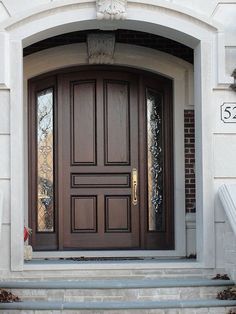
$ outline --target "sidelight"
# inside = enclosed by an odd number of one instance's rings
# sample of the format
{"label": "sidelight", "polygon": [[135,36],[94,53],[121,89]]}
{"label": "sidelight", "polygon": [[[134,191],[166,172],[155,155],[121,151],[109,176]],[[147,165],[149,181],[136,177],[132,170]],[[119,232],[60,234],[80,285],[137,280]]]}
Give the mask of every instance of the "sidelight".
{"label": "sidelight", "polygon": [[36,111],[37,119],[37,232],[54,232],[54,166],[53,159],[54,155],[53,148],[54,143],[53,126],[53,88],[49,88],[42,91],[38,92],[36,96],[37,108],[37,113]]}
{"label": "sidelight", "polygon": [[148,184],[148,231],[163,231],[164,222],[163,205],[163,142],[162,144],[163,132],[162,128],[163,126],[162,120],[163,102],[162,95],[154,90],[148,89],[146,90],[147,112],[147,147]]}

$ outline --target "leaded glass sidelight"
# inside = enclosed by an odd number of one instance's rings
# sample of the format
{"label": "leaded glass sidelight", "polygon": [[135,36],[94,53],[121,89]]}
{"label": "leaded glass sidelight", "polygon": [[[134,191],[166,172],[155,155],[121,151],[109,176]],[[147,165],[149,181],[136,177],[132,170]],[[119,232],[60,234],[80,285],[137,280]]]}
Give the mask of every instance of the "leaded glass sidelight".
{"label": "leaded glass sidelight", "polygon": [[54,169],[53,158],[53,146],[54,142],[53,129],[53,88],[49,88],[44,90],[37,93],[37,113],[36,111],[37,119],[37,232],[54,232],[54,174],[53,167]]}
{"label": "leaded glass sidelight", "polygon": [[162,118],[163,105],[162,95],[154,90],[148,89],[146,90],[147,112],[147,145],[148,183],[148,231],[163,231],[164,222],[163,203],[163,148],[162,137],[163,133],[162,128],[163,123]]}

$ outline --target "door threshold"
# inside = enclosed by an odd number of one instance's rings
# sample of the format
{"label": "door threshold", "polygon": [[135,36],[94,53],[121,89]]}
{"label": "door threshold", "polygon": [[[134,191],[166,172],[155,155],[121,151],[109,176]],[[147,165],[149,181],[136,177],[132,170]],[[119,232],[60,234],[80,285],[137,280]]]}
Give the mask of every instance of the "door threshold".
{"label": "door threshold", "polygon": [[33,252],[33,259],[42,259],[47,258],[51,259],[56,258],[60,259],[60,258],[64,259],[69,258],[137,258],[135,259],[144,258],[156,258],[160,259],[167,258],[175,258],[181,259],[186,257],[182,255],[176,250],[162,250],[164,251],[156,250],[112,250],[101,250],[99,251],[37,251]]}
{"label": "door threshold", "polygon": [[45,259],[34,259],[30,261],[25,261],[24,266],[24,270],[34,271],[41,270],[50,271],[85,270],[89,271],[100,270],[141,270],[170,269],[198,269],[205,268],[203,264],[195,259],[182,259],[178,258],[174,259],[154,258],[132,259],[116,259],[96,260],[92,259],[88,260],[70,259],[61,259],[53,258],[49,259],[47,258]]}

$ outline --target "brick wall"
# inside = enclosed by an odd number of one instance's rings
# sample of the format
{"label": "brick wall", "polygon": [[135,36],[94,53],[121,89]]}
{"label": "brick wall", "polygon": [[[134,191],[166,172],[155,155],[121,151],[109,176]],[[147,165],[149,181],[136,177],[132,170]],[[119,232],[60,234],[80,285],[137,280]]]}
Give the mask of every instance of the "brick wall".
{"label": "brick wall", "polygon": [[184,113],[184,129],[185,151],[185,196],[186,212],[195,212],[195,204],[196,200],[195,195],[195,141],[194,118],[194,110],[185,110]]}

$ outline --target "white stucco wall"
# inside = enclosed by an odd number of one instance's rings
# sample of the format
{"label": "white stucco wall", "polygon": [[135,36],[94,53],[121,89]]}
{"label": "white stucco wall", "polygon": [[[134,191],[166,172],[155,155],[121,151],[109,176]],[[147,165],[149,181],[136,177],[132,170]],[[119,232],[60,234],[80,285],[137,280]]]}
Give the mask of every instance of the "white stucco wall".
{"label": "white stucco wall", "polygon": [[[236,242],[236,236],[233,235],[228,225],[226,216],[218,195],[219,188],[224,184],[231,184],[236,183],[236,175],[235,160],[234,156],[236,156],[236,123],[224,123],[220,117],[220,107],[225,102],[236,102],[236,92],[229,90],[223,90],[219,88],[214,91],[213,98],[213,104],[214,108],[213,117],[213,137],[214,149],[213,153],[214,169],[214,180],[215,202],[215,219],[216,241],[216,267],[226,267],[227,262],[230,258],[228,253],[231,251],[229,250],[226,255],[226,249],[230,247],[231,243]],[[236,66],[236,58],[235,60],[235,68]],[[232,251],[232,257],[234,254]]]}
{"label": "white stucco wall", "polygon": [[229,89],[229,84],[233,82],[230,75],[236,66],[235,58],[236,44],[236,30],[235,25],[236,1],[196,0],[158,0],[128,1],[128,17],[126,21],[106,22],[97,22],[95,16],[95,2],[91,0],[72,0],[68,1],[60,0],[51,1],[47,0],[28,1],[2,0],[0,4],[0,151],[0,188],[4,196],[2,235],[0,242],[1,257],[0,262],[0,270],[13,269],[22,269],[22,260],[18,258],[23,256],[23,248],[18,245],[22,240],[22,233],[24,222],[24,217],[23,213],[27,205],[24,201],[27,185],[24,179],[24,155],[22,151],[24,115],[20,104],[23,103],[23,89],[22,46],[53,35],[80,29],[93,28],[97,26],[103,29],[129,28],[151,32],[177,40],[195,48],[195,107],[200,108],[196,114],[196,121],[204,123],[196,125],[197,150],[196,172],[202,175],[197,178],[198,229],[197,246],[199,258],[207,265],[212,267],[217,266],[221,267],[225,265],[225,260],[221,253],[221,249],[223,241],[222,230],[224,222],[224,215],[216,196],[218,188],[221,184],[236,181],[236,165],[234,161],[236,154],[236,124],[227,124],[220,120],[220,108],[223,102],[236,102],[236,93]]}

